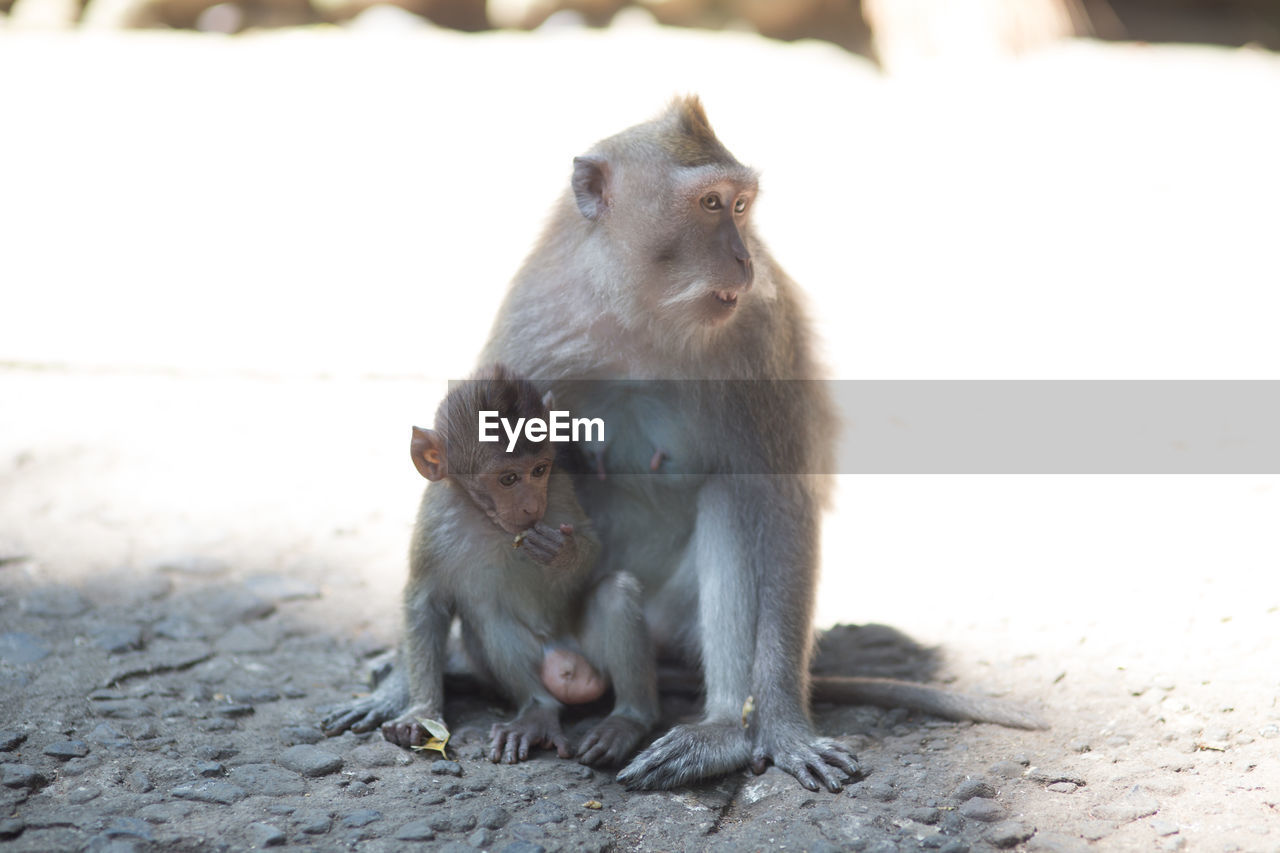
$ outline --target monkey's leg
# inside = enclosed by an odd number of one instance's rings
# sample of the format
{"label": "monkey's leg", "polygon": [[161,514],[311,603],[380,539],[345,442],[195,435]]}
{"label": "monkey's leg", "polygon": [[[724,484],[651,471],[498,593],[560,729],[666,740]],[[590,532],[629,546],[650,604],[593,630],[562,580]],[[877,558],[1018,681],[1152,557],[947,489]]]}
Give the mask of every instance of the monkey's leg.
{"label": "monkey's leg", "polygon": [[447,640],[452,620],[452,612],[428,582],[424,581],[407,591],[404,604],[405,638],[401,658],[408,688],[408,701],[400,707],[399,716],[381,726],[385,740],[406,748],[423,744],[430,736],[418,719],[444,720],[444,676]]}
{"label": "monkey's leg", "polygon": [[[757,578],[759,607],[755,620],[751,680],[755,710],[749,722],[753,742],[752,769],[762,773],[770,762],[794,776],[807,789],[817,791],[820,785],[837,793],[845,780],[861,773],[855,755],[841,742],[818,736],[810,722],[808,673],[816,580],[819,507],[803,476],[736,478],[737,508],[771,506],[770,536],[756,538],[756,549],[746,555],[745,575]],[[730,528],[748,534],[750,520],[740,515]],[[760,490],[762,486],[773,494],[773,500]]]}
{"label": "monkey's leg", "polygon": [[560,705],[541,682],[543,642],[523,625],[504,612],[491,612],[464,618],[462,627],[465,642],[471,653],[482,658],[480,662],[495,684],[520,708],[516,718],[510,722],[495,724],[491,730],[489,759],[495,762],[514,763],[527,759],[531,750],[536,747],[554,748],[562,759],[574,754],[559,722]]}
{"label": "monkey's leg", "polygon": [[754,577],[749,574],[745,545],[760,538],[741,528],[734,506],[735,494],[727,477],[713,477],[699,489],[694,535],[670,584],[697,585],[665,600],[670,604],[682,599],[697,602],[697,619],[706,689],[704,718],[696,724],[677,726],[639,755],[617,777],[628,788],[670,788],[744,768],[751,757],[751,744],[742,723],[743,709],[751,689],[751,656],[755,648],[757,600]]}
{"label": "monkey's leg", "polygon": [[589,765],[616,765],[625,760],[657,720],[659,714],[654,654],[644,620],[641,585],[631,574],[620,572],[605,577],[591,591],[586,600],[581,633],[582,642],[592,660],[600,665],[612,680],[615,692],[615,704],[611,714],[592,729],[579,746],[580,762]]}

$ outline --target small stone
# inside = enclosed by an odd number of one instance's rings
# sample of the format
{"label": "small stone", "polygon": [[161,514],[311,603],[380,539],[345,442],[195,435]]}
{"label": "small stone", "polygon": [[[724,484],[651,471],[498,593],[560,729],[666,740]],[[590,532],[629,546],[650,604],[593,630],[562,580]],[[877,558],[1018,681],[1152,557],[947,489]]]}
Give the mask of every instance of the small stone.
{"label": "small stone", "polygon": [[4,730],[0,732],[0,752],[10,752],[14,750],[28,739],[26,733],[15,730]]}
{"label": "small stone", "polygon": [[254,713],[254,709],[252,705],[242,704],[226,704],[213,707],[214,713],[227,718],[234,718],[243,717]]}
{"label": "small stone", "polygon": [[348,796],[355,797],[360,797],[372,794],[374,790],[370,784],[360,780],[357,780],[350,783],[346,789]]}
{"label": "small stone", "polygon": [[1273,738],[1280,737],[1280,727],[1275,724],[1269,724],[1260,729],[1259,733],[1262,737],[1270,739]]}
{"label": "small stone", "polygon": [[497,806],[489,806],[481,811],[478,821],[480,826],[492,830],[498,830],[503,828],[510,820],[510,815],[504,808]]}
{"label": "small stone", "polygon": [[465,813],[442,813],[429,817],[431,827],[438,832],[468,832],[476,828],[477,820],[475,814]]}
{"label": "small stone", "polygon": [[1101,820],[1125,823],[1156,814],[1160,808],[1158,802],[1139,786],[1135,786],[1120,798],[1097,805],[1091,811],[1092,816]]}
{"label": "small stone", "polygon": [[243,799],[247,794],[245,790],[230,782],[221,780],[205,780],[196,782],[179,785],[170,792],[176,798],[216,804],[229,805]]}
{"label": "small stone", "polygon": [[850,788],[850,796],[853,796],[854,791],[860,788],[860,795],[879,802],[890,802],[896,799],[897,793],[891,785],[885,782],[872,782],[854,788]]}
{"label": "small stone", "polygon": [[286,840],[286,834],[279,828],[269,823],[263,822],[250,823],[246,830],[251,846],[261,848],[282,845]]}
{"label": "small stone", "polygon": [[1068,794],[1074,793],[1079,788],[1075,783],[1066,781],[1059,781],[1048,785],[1046,789],[1051,792],[1057,793]]}
{"label": "small stone", "polygon": [[142,629],[135,625],[103,626],[92,633],[92,640],[95,646],[112,654],[119,654],[142,649],[144,645],[144,637]]}
{"label": "small stone", "polygon": [[0,840],[9,840],[18,837],[24,830],[26,826],[23,820],[19,818],[9,818],[0,820]]}
{"label": "small stone", "polygon": [[569,817],[566,811],[560,804],[550,801],[543,801],[536,806],[533,811],[532,822],[537,825],[544,825],[550,823],[561,824]]}
{"label": "small stone", "polygon": [[117,700],[94,701],[90,707],[93,713],[102,718],[131,720],[154,716],[154,711],[140,699],[123,699]]}
{"label": "small stone", "polygon": [[35,636],[24,632],[7,632],[0,635],[0,661],[15,665],[32,664],[40,661],[50,654],[51,650]]}
{"label": "small stone", "polygon": [[604,824],[603,819],[598,815],[592,815],[580,824],[585,830],[593,831],[601,829]]}
{"label": "small stone", "polygon": [[160,736],[160,730],[155,721],[150,719],[142,719],[131,723],[128,727],[128,735],[135,740],[149,740]]}
{"label": "small stone", "polygon": [[295,814],[295,818],[298,822],[298,828],[300,832],[310,835],[320,835],[329,832],[332,824],[332,819],[328,814],[318,811],[308,811]]}
{"label": "small stone", "polygon": [[234,744],[229,743],[211,744],[204,744],[196,748],[194,755],[198,758],[207,761],[217,761],[230,758],[234,756],[238,753],[238,749]]}
{"label": "small stone", "polygon": [[294,814],[297,810],[296,806],[286,803],[274,803],[267,806],[267,811],[271,814],[281,816],[289,816]]}
{"label": "small stone", "polygon": [[89,609],[89,603],[78,590],[68,587],[47,587],[30,592],[20,603],[20,608],[26,614],[43,617],[60,618],[71,618],[80,615]]}
{"label": "small stone", "polygon": [[923,807],[910,810],[906,813],[908,818],[918,823],[931,826],[937,823],[940,817],[940,811],[936,808]]}
{"label": "small stone", "polygon": [[226,775],[226,769],[221,763],[214,761],[208,761],[197,764],[195,770],[197,776],[204,778],[218,778]]}
{"label": "small stone", "polygon": [[996,798],[997,791],[994,785],[986,779],[974,777],[965,779],[951,794],[951,798],[958,802],[964,802],[976,797],[989,799]]}
{"label": "small stone", "polygon": [[279,730],[279,738],[287,747],[300,744],[313,745],[324,739],[323,733],[318,729],[308,726],[286,726]]}
{"label": "small stone", "polygon": [[102,762],[102,758],[97,754],[92,753],[80,758],[74,758],[67,761],[62,768],[62,775],[68,777],[73,777],[98,768]]}
{"label": "small stone", "polygon": [[993,775],[1001,778],[1012,779],[1016,779],[1022,777],[1025,767],[1017,762],[1005,760],[997,762],[990,767],[989,772]]}
{"label": "small stone", "polygon": [[1002,820],[1006,817],[1007,812],[1004,806],[993,800],[981,798],[973,798],[961,805],[958,811],[963,816],[970,819],[991,823]]}
{"label": "small stone", "polygon": [[345,815],[341,820],[342,825],[349,828],[359,828],[367,825],[382,818],[382,814],[376,810],[370,809],[363,809]]}
{"label": "small stone", "polygon": [[430,773],[437,775],[446,775],[456,777],[461,777],[462,773],[462,766],[456,762],[447,760],[437,760],[431,763]]}
{"label": "small stone", "polygon": [[405,841],[430,841],[435,839],[435,832],[427,819],[418,819],[402,825],[394,834],[394,839]]}
{"label": "small stone", "polygon": [[343,758],[326,750],[310,745],[301,744],[290,747],[283,751],[277,759],[278,764],[306,777],[318,777],[337,772],[343,765]]}
{"label": "small stone", "polygon": [[986,833],[986,839],[999,848],[1010,848],[1027,841],[1035,834],[1035,827],[1018,821],[1007,820],[996,824]]}
{"label": "small stone", "polygon": [[102,793],[101,789],[95,786],[81,786],[74,789],[67,794],[67,801],[74,805],[81,805],[97,798]]}
{"label": "small stone", "polygon": [[407,751],[385,740],[376,740],[357,747],[349,753],[349,758],[355,766],[366,768],[406,766],[412,763],[412,758]]}
{"label": "small stone", "polygon": [[1073,752],[1082,753],[1086,753],[1092,750],[1091,744],[1087,740],[1077,739],[1070,743],[1069,747]]}
{"label": "small stone", "polygon": [[491,846],[494,840],[494,835],[492,831],[486,828],[479,828],[467,838],[467,842],[473,847],[477,849],[485,849]]}
{"label": "small stone", "polygon": [[0,783],[5,787],[16,789],[24,788],[31,789],[47,783],[47,778],[35,768],[25,764],[4,764],[0,770]]}
{"label": "small stone", "polygon": [[206,732],[222,732],[231,731],[236,729],[236,723],[234,719],[218,717],[216,718],[200,720],[196,721],[196,726],[200,729]]}
{"label": "small stone", "polygon": [[126,778],[126,784],[129,789],[135,793],[146,793],[153,790],[153,785],[149,777],[145,772],[138,770],[130,773]]}
{"label": "small stone", "polygon": [[269,764],[245,764],[232,767],[228,776],[232,782],[256,794],[271,796],[301,795],[306,793],[307,785],[302,776],[292,770]]}
{"label": "small stone", "polygon": [[63,760],[86,756],[90,751],[87,742],[80,740],[72,740],[52,743],[44,748],[43,754]]}
{"label": "small stone", "polygon": [[1058,833],[1038,833],[1027,842],[1026,849],[1029,853],[1088,853],[1092,849],[1089,844],[1080,838]]}
{"label": "small stone", "polygon": [[570,774],[572,777],[582,781],[589,781],[593,779],[595,775],[590,767],[580,765],[570,770]]}
{"label": "small stone", "polygon": [[210,632],[205,628],[190,620],[179,617],[169,617],[154,623],[151,627],[152,633],[157,637],[179,641],[195,641],[207,639]]}
{"label": "small stone", "polygon": [[959,839],[950,839],[943,844],[939,849],[940,853],[969,853],[970,849],[969,843]]}
{"label": "small stone", "polygon": [[1168,836],[1177,834],[1180,831],[1178,825],[1168,820],[1158,818],[1152,820],[1150,824],[1151,828],[1157,836]]}

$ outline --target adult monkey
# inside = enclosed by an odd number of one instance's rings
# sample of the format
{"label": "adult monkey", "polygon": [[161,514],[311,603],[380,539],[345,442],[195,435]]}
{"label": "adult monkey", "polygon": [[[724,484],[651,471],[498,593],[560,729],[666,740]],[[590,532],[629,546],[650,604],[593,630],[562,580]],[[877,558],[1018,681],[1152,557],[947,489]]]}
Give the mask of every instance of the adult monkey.
{"label": "adult monkey", "polygon": [[[662,115],[607,139],[574,161],[572,189],[555,209],[544,235],[513,281],[481,359],[500,362],[550,385],[562,406],[607,423],[607,477],[579,477],[580,497],[603,541],[602,571],[629,570],[645,587],[647,617],[655,638],[679,638],[702,665],[707,690],[703,720],[674,728],[631,762],[618,777],[631,788],[667,788],[752,765],[759,773],[771,761],[813,791],[822,785],[835,792],[859,766],[845,745],[816,735],[808,716],[808,674],[821,512],[837,433],[827,392],[816,376],[811,333],[795,284],[773,261],[750,224],[758,177],[718,141],[696,96],[676,99]],[[625,386],[570,380],[704,380]],[[750,696],[755,713],[743,711]]]}

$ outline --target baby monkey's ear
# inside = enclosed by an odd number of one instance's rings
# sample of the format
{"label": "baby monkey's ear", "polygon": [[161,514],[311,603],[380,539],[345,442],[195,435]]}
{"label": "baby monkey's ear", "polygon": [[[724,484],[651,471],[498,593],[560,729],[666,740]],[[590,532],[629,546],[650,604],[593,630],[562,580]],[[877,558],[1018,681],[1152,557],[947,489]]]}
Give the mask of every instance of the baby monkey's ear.
{"label": "baby monkey's ear", "polygon": [[416,468],[423,477],[433,482],[443,479],[447,474],[445,448],[443,438],[437,431],[413,426],[412,430],[411,447],[411,457]]}

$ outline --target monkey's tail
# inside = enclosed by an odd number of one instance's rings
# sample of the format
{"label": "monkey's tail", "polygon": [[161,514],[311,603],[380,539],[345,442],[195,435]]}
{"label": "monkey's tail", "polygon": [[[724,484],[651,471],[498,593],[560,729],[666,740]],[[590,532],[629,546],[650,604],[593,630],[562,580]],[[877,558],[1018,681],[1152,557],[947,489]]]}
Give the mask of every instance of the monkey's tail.
{"label": "monkey's tail", "polygon": [[1000,700],[952,692],[928,685],[885,678],[830,676],[816,676],[811,679],[811,700],[841,704],[866,704],[888,708],[904,708],[923,712],[951,720],[993,723],[1008,727],[1024,729],[1047,729],[1049,724],[1036,714]]}

